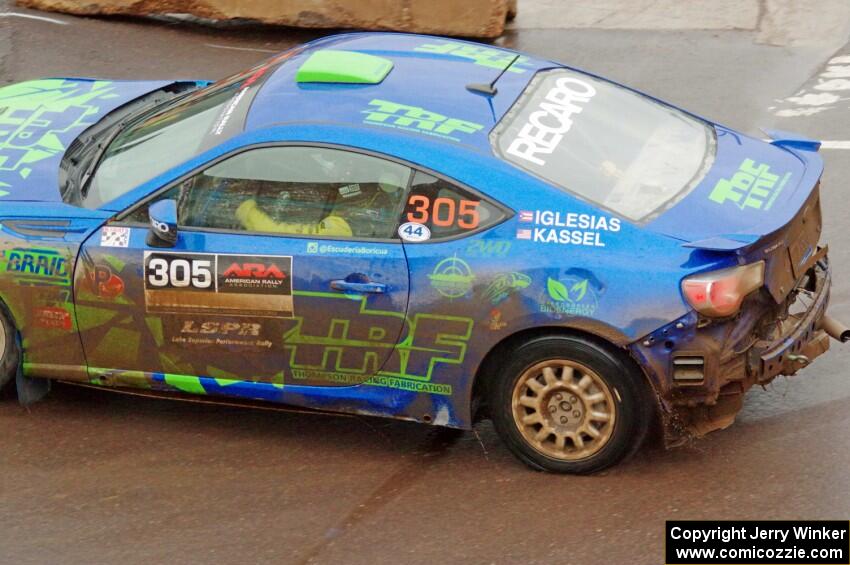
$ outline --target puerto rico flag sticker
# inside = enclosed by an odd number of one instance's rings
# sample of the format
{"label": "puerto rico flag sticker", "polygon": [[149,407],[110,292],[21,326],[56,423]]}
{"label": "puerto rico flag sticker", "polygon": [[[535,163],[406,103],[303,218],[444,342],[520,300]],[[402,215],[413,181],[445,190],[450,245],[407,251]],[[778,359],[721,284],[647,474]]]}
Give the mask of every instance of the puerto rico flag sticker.
{"label": "puerto rico flag sticker", "polygon": [[528,223],[534,221],[534,211],[520,211],[518,218],[520,222]]}

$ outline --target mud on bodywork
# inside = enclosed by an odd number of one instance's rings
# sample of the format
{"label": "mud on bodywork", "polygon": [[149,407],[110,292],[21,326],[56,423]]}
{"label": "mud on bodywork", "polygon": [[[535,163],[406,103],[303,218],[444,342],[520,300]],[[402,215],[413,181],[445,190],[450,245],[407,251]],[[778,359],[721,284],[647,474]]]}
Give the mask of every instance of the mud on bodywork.
{"label": "mud on bodywork", "polygon": [[689,436],[701,436],[711,431],[729,426],[742,406],[743,396],[753,385],[765,385],[780,375],[792,375],[829,349],[829,337],[822,328],[829,297],[830,271],[826,247],[818,246],[821,230],[821,215],[818,186],[790,224],[739,253],[740,265],[765,260],[765,285],[746,298],[737,315],[724,319],[711,319],[693,311],[632,344],[631,351],[652,378],[662,405],[667,443],[676,443]]}
{"label": "mud on bodywork", "polygon": [[[62,239],[62,230],[70,227],[70,221],[2,220],[0,224],[0,297],[12,316],[12,324],[20,332],[24,354],[23,367],[25,374],[35,372],[47,377],[63,375],[69,378],[84,379],[86,374],[84,358],[79,339],[72,290],[72,279],[77,246]],[[14,236],[15,232],[41,229],[46,226],[60,237],[42,237],[40,241],[30,241]]]}

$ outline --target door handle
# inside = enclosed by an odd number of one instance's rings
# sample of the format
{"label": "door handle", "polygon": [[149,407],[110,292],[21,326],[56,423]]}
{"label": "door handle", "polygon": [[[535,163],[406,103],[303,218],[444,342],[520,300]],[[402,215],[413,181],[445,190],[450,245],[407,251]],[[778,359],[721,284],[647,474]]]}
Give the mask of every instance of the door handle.
{"label": "door handle", "polygon": [[387,285],[382,283],[362,282],[352,282],[342,279],[340,280],[333,280],[330,284],[331,288],[338,291],[345,291],[363,293],[373,293],[382,294],[387,292]]}

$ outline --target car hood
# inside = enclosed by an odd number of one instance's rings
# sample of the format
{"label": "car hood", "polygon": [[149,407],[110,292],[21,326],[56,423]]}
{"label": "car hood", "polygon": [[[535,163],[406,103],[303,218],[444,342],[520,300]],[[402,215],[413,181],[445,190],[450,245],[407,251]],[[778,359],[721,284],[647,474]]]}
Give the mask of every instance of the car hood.
{"label": "car hood", "polygon": [[695,247],[732,250],[751,244],[764,236],[780,229],[793,219],[815,187],[823,170],[823,161],[816,152],[817,144],[807,148],[802,143],[793,150],[786,139],[770,143],[716,126],[717,143],[714,163],[703,179],[688,195],[659,217],[648,224],[647,228],[684,241]]}
{"label": "car hood", "polygon": [[109,112],[146,93],[167,85],[172,81],[117,81],[86,79],[57,78],[22,82],[0,88],[0,200],[61,201],[58,178],[60,162],[65,151],[74,139]]}

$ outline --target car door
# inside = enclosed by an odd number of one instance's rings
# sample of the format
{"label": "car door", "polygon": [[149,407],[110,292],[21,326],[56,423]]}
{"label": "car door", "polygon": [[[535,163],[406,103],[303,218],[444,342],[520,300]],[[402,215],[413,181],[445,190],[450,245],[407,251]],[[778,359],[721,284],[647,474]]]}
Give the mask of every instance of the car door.
{"label": "car door", "polygon": [[[363,383],[375,375],[390,356],[406,324],[408,273],[404,250],[395,235],[411,172],[407,167],[380,158],[334,148],[310,146],[269,146],[253,148],[229,156],[167,187],[100,229],[84,244],[75,276],[75,296],[81,337],[92,377],[116,384],[165,383],[196,392],[197,382],[183,377],[210,377],[203,388],[247,381],[316,386],[343,386]],[[177,202],[179,232],[175,245],[166,247],[149,235],[148,208],[152,203],[170,199]]]}

